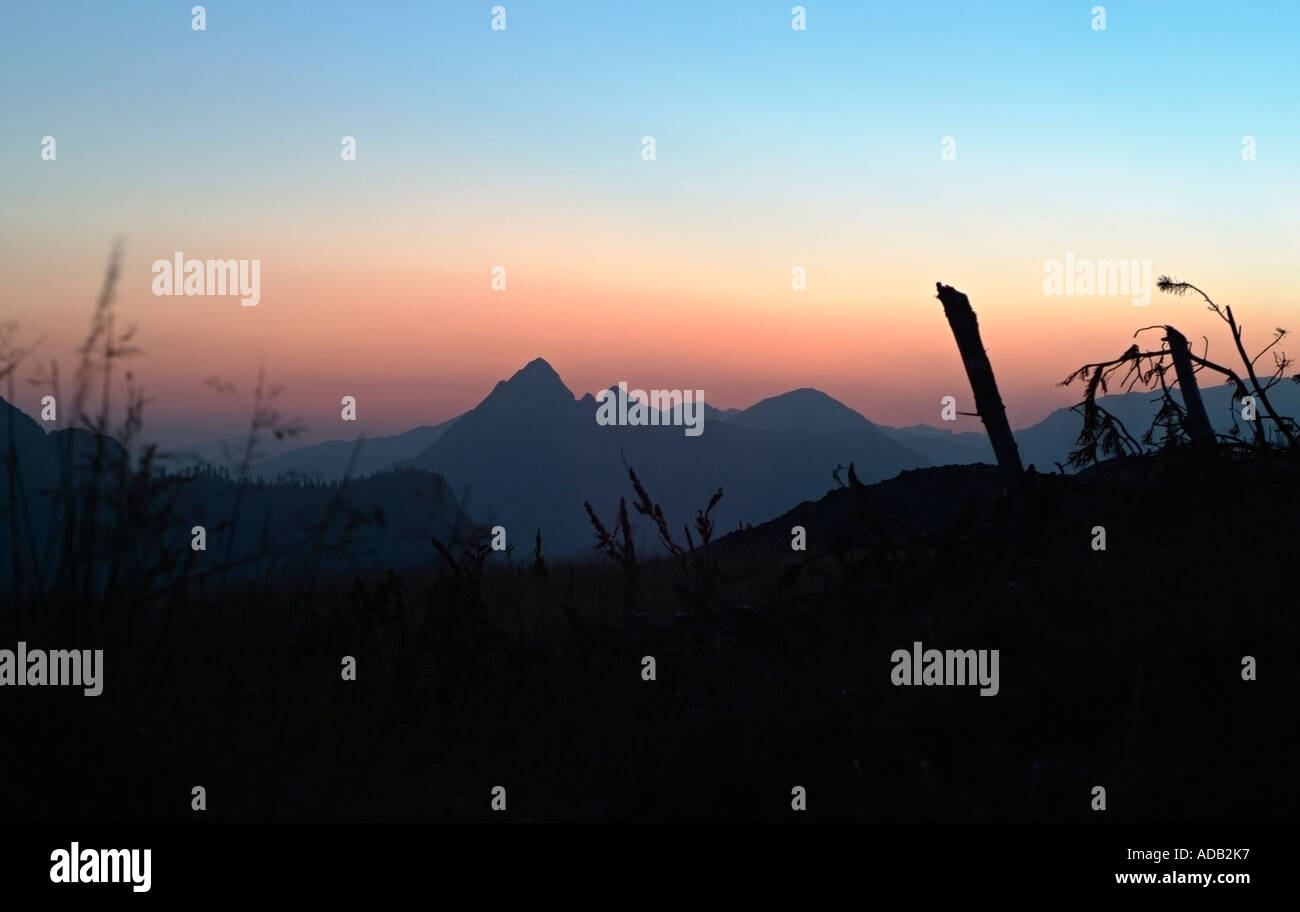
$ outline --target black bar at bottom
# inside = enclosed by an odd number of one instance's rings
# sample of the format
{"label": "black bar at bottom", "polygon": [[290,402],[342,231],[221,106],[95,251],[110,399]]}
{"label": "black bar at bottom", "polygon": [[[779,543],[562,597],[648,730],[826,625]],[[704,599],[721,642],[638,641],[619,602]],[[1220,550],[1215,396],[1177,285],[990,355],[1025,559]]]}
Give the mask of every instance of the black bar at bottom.
{"label": "black bar at bottom", "polygon": [[[969,897],[1110,895],[1243,897],[1242,891],[1287,892],[1294,876],[1293,828],[1282,824],[1039,824],[885,823],[794,828],[769,825],[689,824],[615,825],[614,831],[572,824],[557,832],[482,824],[9,824],[0,840],[0,886],[6,896],[75,894],[91,901],[114,894],[182,899],[244,899],[291,894],[295,900],[408,895],[452,899],[444,890],[524,891],[539,898],[558,888],[573,896],[609,887],[622,894],[707,882],[741,893],[802,885],[818,893],[838,885],[862,895],[957,893]],[[61,850],[70,854],[74,843],[87,873],[112,877],[111,865],[118,864],[118,883],[54,882]],[[147,892],[141,869],[123,870],[124,856],[98,850],[150,849]]]}

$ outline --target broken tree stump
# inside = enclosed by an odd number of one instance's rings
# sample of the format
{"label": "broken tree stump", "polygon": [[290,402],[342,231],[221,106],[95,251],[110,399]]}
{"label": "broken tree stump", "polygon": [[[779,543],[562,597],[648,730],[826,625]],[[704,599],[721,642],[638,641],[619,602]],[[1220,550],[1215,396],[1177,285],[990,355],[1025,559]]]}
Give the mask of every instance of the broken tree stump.
{"label": "broken tree stump", "polygon": [[1168,343],[1183,401],[1184,408],[1186,413],[1184,427],[1193,443],[1200,445],[1212,445],[1216,439],[1198,388],[1187,339],[1171,325],[1165,325],[1165,341]]}
{"label": "broken tree stump", "polygon": [[1006,416],[1005,408],[999,394],[991,365],[981,339],[976,316],[966,295],[952,287],[936,283],[938,294],[958,347],[974,396],[977,412],[984,425],[1008,488],[1018,488],[1023,482],[1024,472],[1017,446]]}

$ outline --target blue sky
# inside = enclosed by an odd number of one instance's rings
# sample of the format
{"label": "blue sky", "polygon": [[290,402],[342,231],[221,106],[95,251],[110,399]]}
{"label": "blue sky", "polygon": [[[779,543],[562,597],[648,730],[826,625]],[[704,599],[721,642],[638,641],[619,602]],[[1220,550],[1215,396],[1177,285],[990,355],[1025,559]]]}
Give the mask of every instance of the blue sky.
{"label": "blue sky", "polygon": [[[431,414],[391,413],[393,428],[449,417],[533,356],[546,355],[580,390],[604,387],[625,363],[684,376],[665,385],[720,389],[724,405],[746,405],[787,385],[818,385],[872,416],[899,423],[929,420],[928,403],[961,379],[949,373],[920,388],[887,355],[908,346],[953,360],[928,311],[902,321],[894,313],[925,299],[935,279],[968,284],[995,341],[1016,345],[1040,312],[1047,356],[1010,367],[1009,402],[1021,398],[1024,424],[1057,402],[1051,385],[1080,340],[1089,352],[1131,331],[1132,311],[1043,309],[1040,264],[1071,250],[1082,256],[1146,258],[1218,290],[1251,295],[1257,323],[1289,320],[1299,288],[1300,3],[1106,3],[1106,31],[1093,30],[1092,2],[805,2],[807,31],[790,30],[792,3],[639,3],[505,2],[507,30],[490,29],[493,3],[205,3],[207,31],[191,31],[190,3],[6,3],[0,17],[0,264],[8,278],[9,311],[35,332],[80,328],[111,238],[125,233],[131,244],[124,306],[179,363],[248,370],[265,346],[281,350],[291,388],[313,383],[311,351],[338,364],[359,288],[398,328],[350,365],[358,384],[398,382],[373,366],[400,365],[409,377],[426,358],[494,348],[478,373],[440,376],[461,398],[438,401]],[[147,298],[148,262],[182,247],[265,258],[270,287],[258,328],[203,318],[209,365],[171,303]],[[701,338],[652,364],[630,340],[600,364],[587,354],[609,340],[582,337],[599,307],[634,312],[650,298],[667,318],[712,327],[743,318],[753,331],[737,344],[771,347],[772,374],[711,362]],[[520,306],[496,317],[473,296],[492,262],[518,264]],[[454,332],[455,312],[430,313],[439,337],[415,342],[418,310],[472,306],[486,323]],[[857,387],[849,380],[862,358],[884,358],[890,388]],[[290,345],[288,319],[338,326],[339,352],[325,336]],[[863,330],[863,306],[886,342],[852,353],[837,338]],[[788,264],[806,263],[816,280],[791,310]],[[359,160],[341,169],[338,151],[341,135],[357,137]],[[658,160],[648,169],[637,154],[642,135],[656,136]],[[38,157],[43,135],[58,137],[57,169]],[[1243,135],[1256,138],[1258,159],[1245,164],[1239,153]],[[941,137],[956,137],[958,160],[940,161]]]}

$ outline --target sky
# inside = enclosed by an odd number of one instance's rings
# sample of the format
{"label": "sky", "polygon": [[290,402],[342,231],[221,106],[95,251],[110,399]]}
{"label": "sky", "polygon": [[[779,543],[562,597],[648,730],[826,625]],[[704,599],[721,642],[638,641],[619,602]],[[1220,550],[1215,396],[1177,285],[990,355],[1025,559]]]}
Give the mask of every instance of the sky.
{"label": "sky", "polygon": [[[1082,394],[1055,385],[1077,365],[1119,355],[1142,325],[1171,323],[1227,361],[1231,342],[1221,324],[1188,297],[1044,294],[1044,265],[1052,260],[1136,260],[1196,284],[1235,309],[1256,348],[1278,327],[1300,328],[1300,3],[1108,2],[1100,31],[1090,2],[808,2],[798,31],[788,2],[504,2],[505,30],[492,30],[493,3],[215,2],[204,4],[206,30],[192,30],[191,3],[3,3],[0,15],[0,320],[14,320],[41,360],[72,364],[115,237],[125,240],[119,319],[138,325],[135,376],[152,398],[145,419],[161,434],[212,435],[233,418],[203,380],[216,375],[248,389],[261,364],[317,439],[353,436],[340,421],[340,397],[354,395],[367,433],[395,432],[460,414],[533,357],[545,357],[577,395],[627,380],[632,387],[702,389],[711,405],[737,408],[797,387],[817,387],[884,425],[937,424],[943,395],[973,412],[969,387],[934,289],[937,280],[966,291],[975,307],[1013,428],[1029,425]],[[155,296],[151,265],[180,251],[189,259],[259,259],[262,297],[255,308],[228,296]],[[22,386],[17,404],[35,413],[42,389]],[[356,160],[341,158],[342,137],[355,138]],[[505,267],[505,291],[492,290],[493,267]],[[55,160],[41,157],[47,135],[56,140]],[[642,137],[654,137],[654,160],[644,158]]]}

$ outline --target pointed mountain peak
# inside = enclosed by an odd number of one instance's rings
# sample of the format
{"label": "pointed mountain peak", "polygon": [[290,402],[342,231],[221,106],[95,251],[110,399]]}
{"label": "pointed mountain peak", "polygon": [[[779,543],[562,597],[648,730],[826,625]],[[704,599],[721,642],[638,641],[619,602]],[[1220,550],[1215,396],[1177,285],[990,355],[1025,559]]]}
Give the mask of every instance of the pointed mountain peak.
{"label": "pointed mountain peak", "polygon": [[573,404],[574,396],[548,362],[541,358],[535,358],[512,375],[509,380],[499,381],[486,399],[478,406],[478,410],[551,408]]}
{"label": "pointed mountain peak", "polygon": [[544,358],[539,357],[533,359],[513,375],[509,382],[524,380],[530,383],[539,383],[550,382],[563,387],[564,385],[558,374]]}

